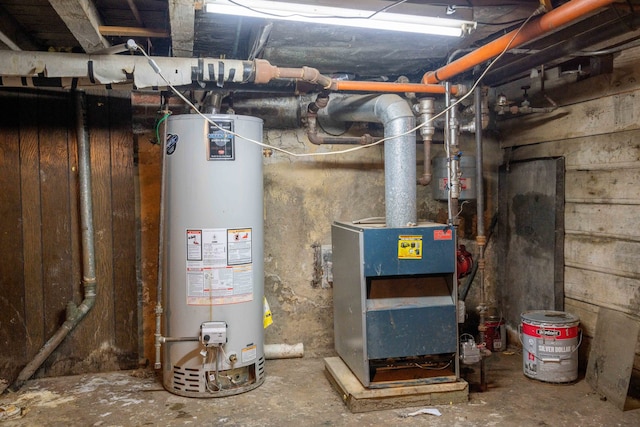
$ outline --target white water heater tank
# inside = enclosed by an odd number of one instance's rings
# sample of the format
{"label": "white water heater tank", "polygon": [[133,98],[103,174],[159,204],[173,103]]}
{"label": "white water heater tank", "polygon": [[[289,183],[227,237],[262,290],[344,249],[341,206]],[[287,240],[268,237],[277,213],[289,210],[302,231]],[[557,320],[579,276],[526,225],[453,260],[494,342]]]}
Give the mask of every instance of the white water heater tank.
{"label": "white water heater tank", "polygon": [[167,121],[165,194],[164,198],[165,230],[164,259],[163,384],[169,392],[188,397],[218,397],[241,393],[259,386],[264,381],[263,276],[263,202],[262,148],[248,140],[262,141],[262,120],[254,117],[231,115],[213,115],[207,116],[215,125],[196,114],[170,116]]}

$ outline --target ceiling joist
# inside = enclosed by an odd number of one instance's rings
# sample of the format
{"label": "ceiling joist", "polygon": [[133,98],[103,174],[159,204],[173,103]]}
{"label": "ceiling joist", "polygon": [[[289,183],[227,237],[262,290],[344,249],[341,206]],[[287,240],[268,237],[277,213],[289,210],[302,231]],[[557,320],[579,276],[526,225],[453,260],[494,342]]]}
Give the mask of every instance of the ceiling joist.
{"label": "ceiling joist", "polygon": [[169,15],[171,27],[172,49],[173,56],[180,57],[193,57],[194,35],[194,29],[195,9],[193,0],[169,0]]}
{"label": "ceiling joist", "polygon": [[86,53],[92,53],[110,47],[110,43],[103,37],[99,30],[100,24],[100,18],[94,4],[91,0],[77,0],[73,1],[65,0],[49,0],[49,2],[56,12],[64,22]]}

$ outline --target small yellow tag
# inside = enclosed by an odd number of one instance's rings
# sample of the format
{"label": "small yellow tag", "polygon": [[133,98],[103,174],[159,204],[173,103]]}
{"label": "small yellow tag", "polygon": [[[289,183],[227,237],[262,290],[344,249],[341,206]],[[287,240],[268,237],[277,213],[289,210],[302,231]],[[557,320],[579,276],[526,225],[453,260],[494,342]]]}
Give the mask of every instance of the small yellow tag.
{"label": "small yellow tag", "polygon": [[263,298],[263,328],[265,329],[273,323],[272,315],[269,304],[268,303],[265,296],[265,298]]}

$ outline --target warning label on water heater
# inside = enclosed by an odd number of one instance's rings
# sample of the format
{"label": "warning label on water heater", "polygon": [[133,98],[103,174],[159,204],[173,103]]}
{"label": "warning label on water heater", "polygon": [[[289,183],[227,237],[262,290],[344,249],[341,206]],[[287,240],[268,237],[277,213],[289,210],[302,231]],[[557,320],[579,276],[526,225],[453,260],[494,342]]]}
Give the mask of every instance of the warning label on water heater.
{"label": "warning label on water heater", "polygon": [[217,305],[244,302],[253,300],[253,275],[251,239],[252,228],[241,228],[237,229],[186,229],[186,277],[187,305]]}

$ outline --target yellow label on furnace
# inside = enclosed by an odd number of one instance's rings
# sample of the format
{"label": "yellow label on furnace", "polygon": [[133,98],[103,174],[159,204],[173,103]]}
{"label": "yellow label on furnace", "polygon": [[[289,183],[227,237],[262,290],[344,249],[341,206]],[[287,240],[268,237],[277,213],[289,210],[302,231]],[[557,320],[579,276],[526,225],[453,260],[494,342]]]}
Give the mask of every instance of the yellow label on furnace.
{"label": "yellow label on furnace", "polygon": [[398,242],[398,259],[422,259],[422,235],[400,235]]}

